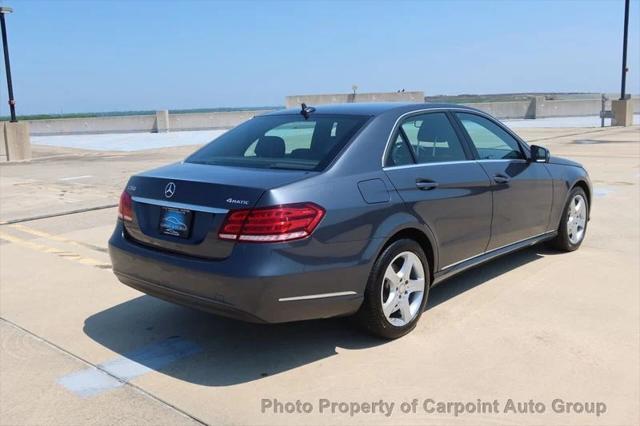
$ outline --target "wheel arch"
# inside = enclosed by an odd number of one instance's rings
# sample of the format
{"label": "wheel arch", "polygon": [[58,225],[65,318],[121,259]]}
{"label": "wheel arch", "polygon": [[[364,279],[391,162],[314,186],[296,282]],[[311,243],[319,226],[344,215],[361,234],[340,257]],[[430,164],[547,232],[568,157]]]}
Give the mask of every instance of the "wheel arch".
{"label": "wheel arch", "polygon": [[589,185],[586,181],[580,179],[575,182],[574,183],[570,189],[569,194],[574,188],[578,187],[582,189],[585,193],[587,197],[588,214],[588,218],[590,218],[591,207],[592,203],[592,198],[591,189]]}
{"label": "wheel arch", "polygon": [[437,264],[437,251],[436,246],[432,238],[424,231],[416,227],[406,227],[398,230],[385,241],[378,254],[382,253],[390,244],[401,239],[410,239],[416,241],[424,251],[429,263],[430,282],[433,283],[434,274]]}

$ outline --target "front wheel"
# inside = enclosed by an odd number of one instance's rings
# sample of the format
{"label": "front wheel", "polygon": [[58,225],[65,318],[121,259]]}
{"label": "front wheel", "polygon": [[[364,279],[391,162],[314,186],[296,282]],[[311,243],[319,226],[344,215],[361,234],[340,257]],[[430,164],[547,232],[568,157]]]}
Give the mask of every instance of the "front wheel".
{"label": "front wheel", "polygon": [[582,188],[576,187],[571,191],[564,209],[558,229],[558,234],[554,240],[552,240],[552,245],[559,250],[568,251],[573,251],[579,248],[586,234],[589,211],[589,207],[586,195]]}
{"label": "front wheel", "polygon": [[394,242],[387,247],[375,262],[371,272],[365,292],[363,304],[357,315],[360,322],[368,331],[377,336],[389,339],[394,339],[409,333],[416,325],[426,305],[430,284],[430,274],[429,265],[423,250],[417,242],[407,239],[403,239]]}

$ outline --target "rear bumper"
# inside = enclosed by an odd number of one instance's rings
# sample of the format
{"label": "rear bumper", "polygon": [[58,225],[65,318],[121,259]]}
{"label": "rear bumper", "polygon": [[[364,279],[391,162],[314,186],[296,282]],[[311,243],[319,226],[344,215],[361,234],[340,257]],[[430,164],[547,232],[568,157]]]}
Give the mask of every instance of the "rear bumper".
{"label": "rear bumper", "polygon": [[361,260],[345,261],[343,257],[336,257],[336,251],[355,251],[361,243],[346,243],[340,247],[332,247],[333,256],[311,256],[308,243],[267,245],[251,244],[237,245],[229,258],[214,261],[198,259],[164,252],[141,245],[125,237],[120,222],[109,242],[109,250],[115,275],[123,283],[145,293],[176,303],[228,317],[251,322],[275,323],[340,316],[355,313],[360,307],[370,267],[369,261]]}

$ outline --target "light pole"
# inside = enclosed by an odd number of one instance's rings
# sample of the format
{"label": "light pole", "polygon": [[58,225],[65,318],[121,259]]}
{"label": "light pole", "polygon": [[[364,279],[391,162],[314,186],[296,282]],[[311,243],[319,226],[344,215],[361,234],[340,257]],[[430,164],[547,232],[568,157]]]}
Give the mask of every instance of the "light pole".
{"label": "light pole", "polygon": [[17,122],[15,108],[15,101],[13,93],[12,81],[10,65],[7,36],[5,19],[5,15],[13,12],[12,8],[8,7],[0,7],[0,21],[4,54],[4,59],[6,72],[8,91],[9,101],[8,101],[10,109],[11,117],[11,122]]}
{"label": "light pole", "polygon": [[623,45],[622,66],[621,89],[621,93],[620,100],[626,99],[626,76],[628,71],[627,66],[627,48],[628,34],[629,18],[629,14],[630,0],[625,0],[624,30],[623,37]]}

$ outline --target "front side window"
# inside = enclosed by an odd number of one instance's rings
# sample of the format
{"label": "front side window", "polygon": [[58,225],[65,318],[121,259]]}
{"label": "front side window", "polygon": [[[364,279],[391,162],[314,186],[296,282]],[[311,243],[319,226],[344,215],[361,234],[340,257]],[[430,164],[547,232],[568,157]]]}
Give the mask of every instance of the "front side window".
{"label": "front side window", "polygon": [[448,118],[445,113],[428,113],[410,117],[401,125],[401,129],[413,149],[416,158],[419,163],[432,163],[458,161],[463,161],[467,159],[461,143]]}
{"label": "front side window", "polygon": [[462,113],[457,113],[457,115],[468,134],[478,153],[480,159],[520,159],[524,158],[517,141],[502,128],[488,119],[474,114]]}
{"label": "front side window", "polygon": [[338,153],[367,120],[367,116],[340,116],[312,115],[306,120],[300,115],[274,115],[254,118],[227,132],[191,155],[184,161],[191,163],[262,168],[275,168],[305,170],[322,170],[333,160]]}

